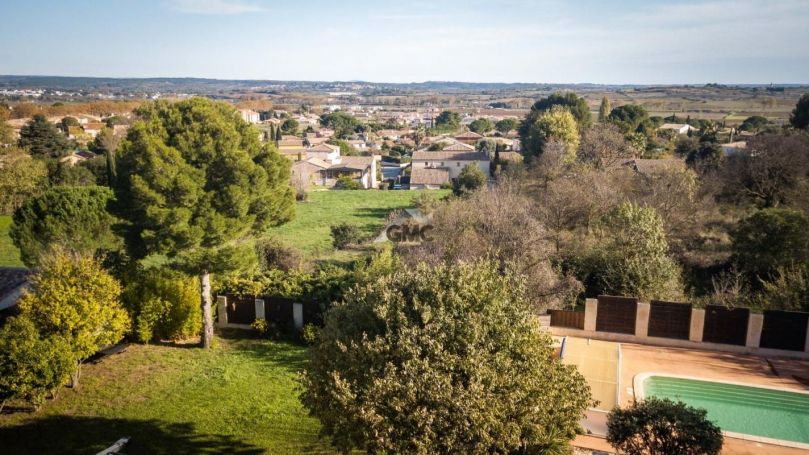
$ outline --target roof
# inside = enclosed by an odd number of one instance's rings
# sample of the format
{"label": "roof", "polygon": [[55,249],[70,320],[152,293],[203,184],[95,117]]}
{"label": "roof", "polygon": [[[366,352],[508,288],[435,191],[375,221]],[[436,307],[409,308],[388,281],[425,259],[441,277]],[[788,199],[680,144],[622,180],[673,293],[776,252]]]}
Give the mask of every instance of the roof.
{"label": "roof", "polygon": [[[19,289],[19,288],[27,283],[28,276],[30,272],[26,269],[22,268],[16,268],[0,267],[0,304],[8,297],[14,297],[14,295]],[[13,304],[16,303],[16,297]]]}
{"label": "roof", "polygon": [[685,124],[665,123],[660,126],[659,129],[672,129],[679,130],[683,128],[684,127],[686,127],[693,128],[689,126],[691,125]]}
{"label": "roof", "polygon": [[375,159],[373,156],[344,156],[340,157],[339,161],[329,167],[329,169],[341,169],[364,170],[371,166]]}
{"label": "roof", "polygon": [[479,139],[483,138],[483,136],[479,134],[472,131],[469,131],[455,136],[455,139],[462,139],[466,140],[473,139]]}
{"label": "roof", "polygon": [[442,151],[473,151],[476,149],[473,146],[458,142],[460,143],[457,143],[451,144],[443,148]]}
{"label": "roof", "polygon": [[324,169],[330,168],[330,164],[316,157],[312,157],[301,161],[298,161],[293,164],[293,167],[298,167],[303,165],[308,164]]}
{"label": "roof", "polygon": [[410,177],[410,185],[440,185],[449,182],[450,178],[448,169],[444,168],[413,168]]}
{"label": "roof", "polygon": [[303,140],[299,139],[283,139],[279,141],[278,142],[278,147],[303,147]]}
{"label": "roof", "polygon": [[341,147],[335,145],[323,143],[316,146],[307,149],[307,152],[328,152],[326,153],[339,152]]}
{"label": "roof", "polygon": [[413,153],[412,160],[417,161],[451,160],[460,161],[489,161],[488,157],[485,153],[473,151],[417,151]]}

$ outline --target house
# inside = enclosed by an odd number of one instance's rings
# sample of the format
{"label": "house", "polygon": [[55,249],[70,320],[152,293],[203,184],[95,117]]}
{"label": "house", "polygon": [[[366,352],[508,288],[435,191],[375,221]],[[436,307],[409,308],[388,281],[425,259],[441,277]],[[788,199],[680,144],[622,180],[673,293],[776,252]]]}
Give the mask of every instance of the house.
{"label": "house", "polygon": [[6,310],[16,305],[18,300],[28,285],[28,280],[29,270],[22,268],[16,268],[0,267],[0,311]]}
{"label": "house", "polygon": [[347,140],[346,142],[353,148],[361,152],[364,152],[368,150],[368,146],[365,140]]}
{"label": "house", "polygon": [[375,156],[347,156],[338,158],[328,169],[321,171],[321,178],[324,186],[333,186],[340,177],[347,176],[359,182],[364,189],[374,188],[378,188],[378,184],[376,172],[378,164]]}
{"label": "house", "polygon": [[307,148],[300,146],[302,147],[291,147],[279,148],[278,151],[281,155],[294,162],[297,161],[303,160],[307,158]]}
{"label": "house", "polygon": [[696,131],[696,128],[692,127],[691,125],[685,124],[665,123],[659,127],[659,130],[669,130],[673,131],[677,134],[687,134],[691,131]]}
{"label": "house", "polygon": [[467,132],[457,135],[453,138],[460,142],[472,145],[476,144],[480,139],[483,139],[483,136],[477,133],[471,131],[467,131]]}
{"label": "house", "polygon": [[340,158],[340,153],[341,151],[339,146],[325,143],[305,149],[306,154],[306,158],[316,158],[328,162],[333,162]]}
{"label": "house", "polygon": [[452,152],[462,152],[475,151],[476,149],[475,147],[461,142],[457,142],[448,145],[444,147],[441,151]]}
{"label": "house", "polygon": [[294,162],[291,168],[292,180],[293,185],[300,184],[304,189],[311,185],[323,185],[321,172],[329,168],[330,164],[318,158],[308,158],[306,159]]}
{"label": "house", "polygon": [[242,119],[247,123],[256,124],[260,122],[260,114],[254,110],[248,109],[239,109],[238,111]]}
{"label": "house", "polygon": [[304,142],[302,139],[292,136],[293,137],[287,136],[283,136],[277,143],[279,150],[290,149],[299,149],[304,148]]}
{"label": "house", "polygon": [[106,128],[106,124],[102,122],[88,122],[82,126],[85,133],[94,138],[105,128]]}
{"label": "house", "polygon": [[72,166],[84,161],[91,159],[96,157],[96,155],[90,152],[82,151],[75,151],[69,155],[62,157],[59,161],[63,163],[67,163]]}
{"label": "house", "polygon": [[441,185],[450,182],[449,171],[447,168],[439,168],[413,167],[410,178],[410,190],[425,189],[440,189]]}
{"label": "house", "polygon": [[486,176],[490,174],[490,162],[489,158],[485,153],[472,150],[448,151],[446,149],[441,151],[418,151],[414,152],[412,157],[411,186],[412,184],[412,174],[421,175],[432,183],[436,177],[444,174],[434,173],[424,174],[420,173],[419,169],[443,169],[447,171],[446,180],[440,183],[447,183],[451,180],[457,178],[464,167],[470,164],[476,164]]}

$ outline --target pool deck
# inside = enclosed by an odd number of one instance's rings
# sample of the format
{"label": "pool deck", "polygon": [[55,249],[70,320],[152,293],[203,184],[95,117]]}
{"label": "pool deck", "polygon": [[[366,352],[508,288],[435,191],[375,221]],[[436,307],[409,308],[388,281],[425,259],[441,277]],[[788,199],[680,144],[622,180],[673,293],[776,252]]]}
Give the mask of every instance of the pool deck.
{"label": "pool deck", "polygon": [[[621,406],[628,406],[634,401],[633,382],[635,375],[650,372],[698,377],[702,379],[723,381],[782,388],[800,391],[809,391],[809,360],[800,360],[681,348],[659,347],[625,343],[621,343],[620,388],[618,395]],[[788,455],[807,454],[809,451],[726,437],[722,455],[750,455],[757,454]],[[574,445],[610,453],[603,439],[588,436],[576,438]],[[594,421],[593,426],[600,429],[602,416],[596,415],[588,411]]]}

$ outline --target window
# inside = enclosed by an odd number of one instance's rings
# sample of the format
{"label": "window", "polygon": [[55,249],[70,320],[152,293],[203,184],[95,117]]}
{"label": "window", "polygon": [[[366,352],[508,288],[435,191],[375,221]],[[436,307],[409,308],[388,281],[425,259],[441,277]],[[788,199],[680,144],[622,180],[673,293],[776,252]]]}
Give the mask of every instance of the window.
{"label": "window", "polygon": [[444,166],[444,162],[441,162],[440,165],[440,167],[443,167]]}
{"label": "window", "polygon": [[460,167],[461,166],[461,162],[459,161],[457,162],[456,163],[456,167]]}

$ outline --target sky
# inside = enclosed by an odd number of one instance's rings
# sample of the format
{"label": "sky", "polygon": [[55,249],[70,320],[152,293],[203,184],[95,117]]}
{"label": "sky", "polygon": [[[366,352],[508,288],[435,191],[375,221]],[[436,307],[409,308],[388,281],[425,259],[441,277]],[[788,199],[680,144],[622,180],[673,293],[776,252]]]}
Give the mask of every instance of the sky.
{"label": "sky", "polygon": [[440,81],[635,84],[742,83],[809,83],[809,0],[487,0],[291,0],[0,0],[0,74],[120,77],[199,77],[225,79],[244,79],[400,82]]}

